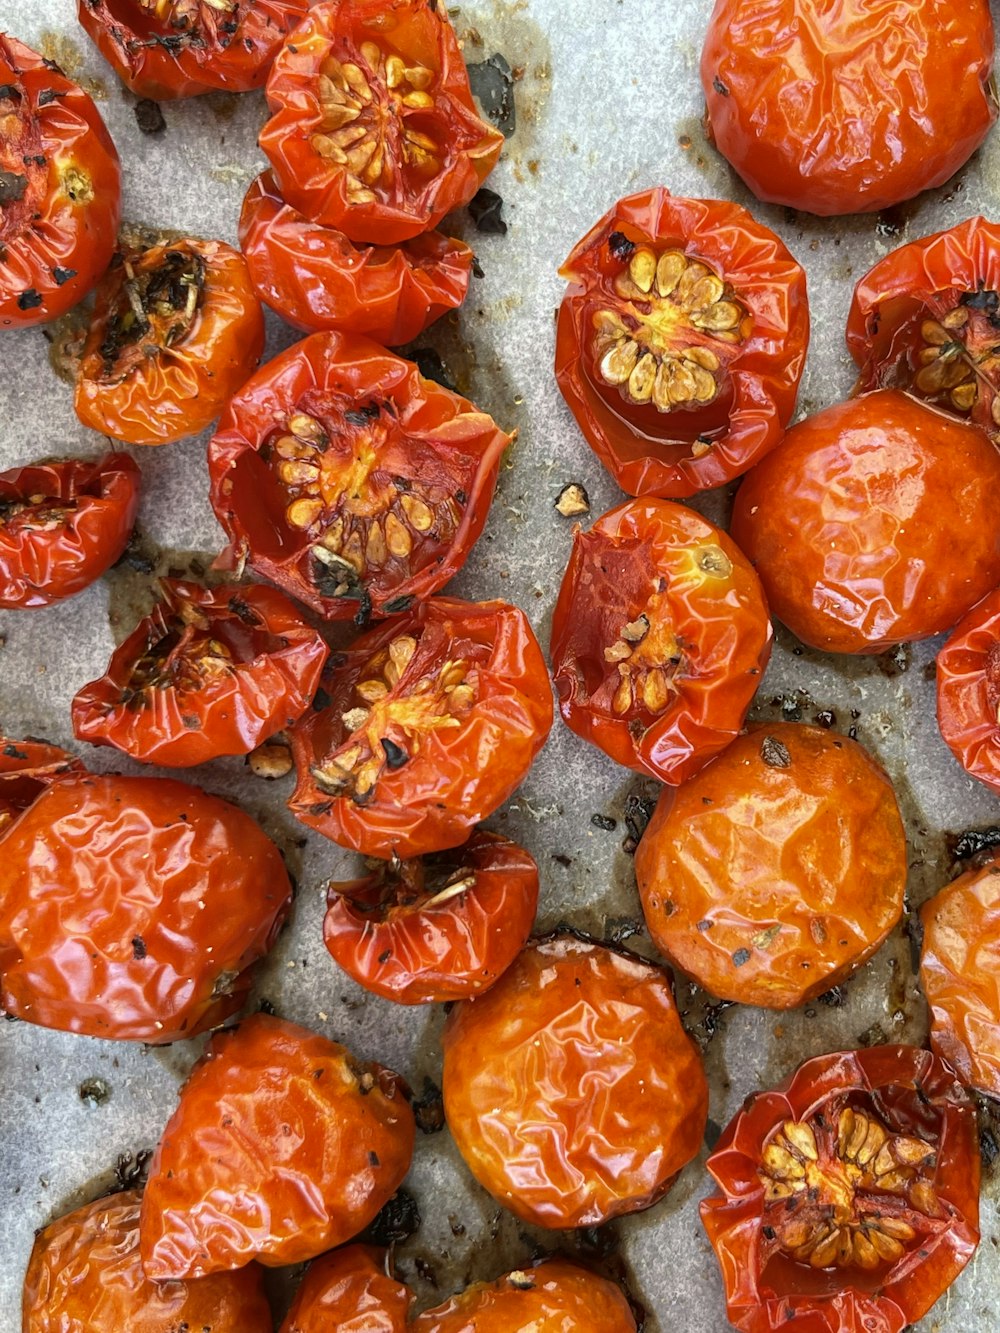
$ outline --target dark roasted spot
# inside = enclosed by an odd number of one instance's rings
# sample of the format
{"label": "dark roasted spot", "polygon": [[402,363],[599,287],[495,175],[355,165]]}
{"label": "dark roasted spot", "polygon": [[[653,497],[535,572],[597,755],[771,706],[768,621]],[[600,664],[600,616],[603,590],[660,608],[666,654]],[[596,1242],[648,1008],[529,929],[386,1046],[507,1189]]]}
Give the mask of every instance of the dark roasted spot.
{"label": "dark roasted spot", "polygon": [[608,832],[614,831],[617,827],[617,820],[599,813],[593,813],[590,819],[590,823],[595,827]]}
{"label": "dark roasted spot", "polygon": [[68,281],[77,276],[77,269],[57,267],[52,270],[53,278],[58,286],[62,286]]}
{"label": "dark roasted spot", "polygon": [[730,91],[727,85],[716,75],[713,79],[713,89],[722,96],[727,97],[730,95]]}
{"label": "dark roasted spot", "polygon": [[612,257],[621,262],[627,262],[636,248],[636,244],[620,231],[615,231],[608,237],[608,244]]}
{"label": "dark roasted spot", "polygon": [[28,181],[26,176],[0,169],[0,207],[16,202],[22,199],[27,189]]}
{"label": "dark roasted spot", "polygon": [[440,1132],[444,1127],[445,1121],[441,1088],[425,1076],[421,1096],[412,1098],[411,1106],[417,1126],[423,1134],[432,1134]]}
{"label": "dark roasted spot", "polygon": [[791,766],[791,757],[787,748],[779,739],[768,734],[763,740],[761,747],[761,757],[766,765],[773,768],[787,768]]}
{"label": "dark roasted spot", "polygon": [[433,348],[416,348],[409,352],[410,359],[416,364],[419,371],[422,376],[456,393],[457,387],[439,354]]}
{"label": "dark roasted spot", "polygon": [[502,217],[503,201],[500,195],[487,187],[482,187],[469,203],[468,210],[478,231],[489,234],[504,235],[508,231],[507,224]]}
{"label": "dark roasted spot", "polygon": [[470,64],[468,68],[469,81],[473,93],[480,103],[484,113],[507,138],[514,133],[516,128],[516,116],[514,96],[514,79],[510,65],[502,54],[495,53],[482,62]]}
{"label": "dark roasted spot", "polygon": [[732,960],[735,967],[740,967],[746,964],[750,959],[751,955],[749,950],[745,948],[741,948],[732,953]]}
{"label": "dark roasted spot", "polygon": [[36,308],[43,304],[43,297],[33,288],[29,288],[21,293],[17,301],[18,308],[23,311]]}
{"label": "dark roasted spot", "polygon": [[387,738],[381,738],[380,743],[384,754],[387,767],[392,770],[399,769],[409,761],[409,756],[403,748]]}
{"label": "dark roasted spot", "polygon": [[400,1190],[383,1207],[363,1234],[363,1238],[367,1243],[385,1247],[401,1242],[416,1232],[422,1221],[416,1201],[406,1190]]}
{"label": "dark roasted spot", "polygon": [[137,103],[134,109],[135,117],[139,130],[145,135],[155,135],[164,132],[166,128],[166,122],[159,104],[152,99],[144,98]]}
{"label": "dark roasted spot", "polygon": [[134,960],[141,960],[147,957],[147,951],[145,943],[141,936],[136,936],[131,940],[133,956]]}

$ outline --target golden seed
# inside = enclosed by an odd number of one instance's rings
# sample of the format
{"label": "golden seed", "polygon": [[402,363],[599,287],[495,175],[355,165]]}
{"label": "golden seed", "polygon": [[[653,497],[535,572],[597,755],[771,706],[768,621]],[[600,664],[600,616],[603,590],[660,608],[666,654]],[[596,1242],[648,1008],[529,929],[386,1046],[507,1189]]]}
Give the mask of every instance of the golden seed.
{"label": "golden seed", "polygon": [[700,282],[713,275],[706,266],[698,261],[693,261],[688,264],[680,278],[675,294],[679,302],[688,308],[691,304],[692,293]]}
{"label": "golden seed", "polygon": [[710,349],[706,347],[694,346],[684,350],[681,355],[684,359],[692,361],[707,371],[714,372],[720,368],[720,362],[718,356]]}
{"label": "golden seed", "polygon": [[346,82],[343,69],[341,62],[331,55],[324,59],[320,67],[322,75],[337,83],[342,87],[346,86]]}
{"label": "golden seed", "polygon": [[934,1156],[934,1148],[922,1140],[912,1137],[896,1136],[892,1144],[896,1158],[905,1165],[919,1165]]}
{"label": "golden seed", "polygon": [[353,529],[346,538],[341,551],[342,558],[352,566],[357,573],[361,573],[365,568],[365,563],[362,545],[361,532]]}
{"label": "golden seed", "polygon": [[669,398],[672,404],[688,403],[694,400],[696,386],[694,377],[693,370],[683,363],[675,360],[671,366],[672,372],[668,388]]}
{"label": "golden seed", "polygon": [[649,630],[650,625],[649,618],[642,613],[639,617],[623,626],[620,632],[620,637],[628,643],[639,643],[644,639]]}
{"label": "golden seed", "polygon": [[349,732],[354,732],[362,728],[367,721],[370,715],[370,710],[360,707],[356,707],[342,714],[342,721]]}
{"label": "golden seed", "polygon": [[633,695],[631,682],[628,676],[623,676],[615,692],[612,705],[615,713],[621,715],[629,711],[633,703]]}
{"label": "golden seed", "polygon": [[785,1145],[778,1139],[770,1143],[766,1146],[762,1155],[763,1164],[767,1167],[770,1174],[779,1179],[802,1179],[805,1175],[805,1167],[791,1153]]}
{"label": "golden seed", "polygon": [[391,175],[388,162],[385,156],[383,145],[379,140],[374,154],[368,164],[361,172],[362,179],[371,185],[375,184],[385,175]]}
{"label": "golden seed", "polygon": [[696,458],[701,457],[710,452],[712,446],[710,441],[705,440],[698,438],[691,445],[691,455]]}
{"label": "golden seed", "polygon": [[350,202],[357,204],[372,202],[377,198],[374,191],[362,185],[356,176],[347,176],[347,183],[348,188],[347,192]]}
{"label": "golden seed", "polygon": [[401,672],[394,662],[390,661],[385,664],[383,675],[390,687],[395,687],[399,680]]}
{"label": "golden seed", "polygon": [[977,386],[974,380],[970,381],[953,389],[950,395],[950,399],[954,407],[961,411],[970,411],[977,398]]}
{"label": "golden seed", "polygon": [[346,156],[341,149],[329,136],[322,134],[313,134],[310,139],[310,144],[319,155],[325,159],[331,160],[341,165],[346,164]]}
{"label": "golden seed", "polygon": [[440,687],[445,690],[452,688],[464,682],[468,672],[468,665],[463,661],[446,662],[440,671],[438,683]]}
{"label": "golden seed", "polygon": [[315,445],[325,442],[326,438],[320,423],[310,416],[303,413],[295,413],[288,420],[288,430],[299,439]]}
{"label": "golden seed", "polygon": [[848,1156],[848,1146],[854,1134],[856,1116],[852,1109],[848,1107],[841,1112],[838,1123],[838,1153],[841,1158],[846,1160]]}
{"label": "golden seed", "polygon": [[899,1258],[904,1252],[904,1247],[899,1241],[891,1238],[877,1228],[872,1228],[868,1233],[868,1240],[875,1251],[879,1261],[893,1261]]}
{"label": "golden seed", "polygon": [[449,706],[452,711],[463,710],[471,706],[475,699],[475,689],[466,683],[462,683],[453,688],[449,695]]}
{"label": "golden seed", "polygon": [[553,507],[564,517],[576,517],[590,512],[590,502],[585,488],[578,483],[568,483],[560,492]]}
{"label": "golden seed", "polygon": [[366,560],[368,565],[382,565],[386,559],[387,553],[385,541],[381,527],[377,522],[373,522],[369,528],[366,546]]}
{"label": "golden seed", "polygon": [[359,683],[355,688],[355,693],[368,704],[373,704],[379,701],[387,695],[388,691],[385,681],[371,679]]}
{"label": "golden seed", "polygon": [[696,402],[703,403],[709,403],[716,395],[718,387],[713,376],[700,366],[695,366],[691,372],[694,386],[693,397]]}
{"label": "golden seed", "polygon": [[328,131],[336,131],[358,119],[360,112],[355,108],[344,105],[326,104],[324,108],[322,122],[324,129]]}
{"label": "golden seed", "polygon": [[315,453],[314,448],[290,435],[286,435],[279,438],[274,445],[275,452],[281,457],[287,459],[308,459],[313,457]]}
{"label": "golden seed", "polygon": [[363,169],[371,161],[377,146],[376,142],[372,137],[368,136],[349,149],[347,154],[349,167],[356,175],[361,175]]}
{"label": "golden seed", "polygon": [[693,309],[698,310],[704,310],[720,301],[724,294],[725,285],[715,274],[709,274],[697,282],[691,291],[690,302]]}
{"label": "golden seed", "polygon": [[327,551],[336,554],[340,552],[342,546],[343,530],[343,519],[337,518],[329,524],[319,539],[320,546]]}
{"label": "golden seed", "polygon": [[726,331],[735,329],[740,322],[740,309],[734,302],[720,301],[692,316],[692,322],[695,326],[712,331]]}
{"label": "golden seed", "polygon": [[382,54],[379,47],[374,43],[369,41],[361,42],[360,49],[360,53],[373,72],[377,72],[382,64]]}
{"label": "golden seed", "polygon": [[812,1267],[819,1268],[830,1266],[833,1262],[841,1243],[841,1234],[838,1228],[815,1246],[809,1256],[809,1262]]}
{"label": "golden seed", "polygon": [[862,1268],[868,1270],[878,1267],[881,1262],[880,1256],[872,1243],[865,1235],[863,1231],[859,1231],[854,1234],[853,1257],[856,1263]]}
{"label": "golden seed", "polygon": [[629,274],[632,280],[643,294],[649,294],[656,276],[657,260],[655,253],[646,247],[639,247],[633,253],[629,262]]}
{"label": "golden seed", "polygon": [[427,109],[434,106],[434,98],[429,94],[421,90],[415,90],[405,95],[402,99],[403,105],[415,109]]}
{"label": "golden seed", "polygon": [[899,1240],[912,1240],[916,1234],[915,1230],[905,1222],[900,1219],[890,1216],[879,1217],[878,1225],[882,1233]]}
{"label": "golden seed", "polygon": [[351,771],[357,763],[360,758],[362,751],[361,746],[352,746],[347,750],[336,756],[332,762],[337,767],[347,772]]}
{"label": "golden seed", "polygon": [[300,485],[306,486],[317,481],[320,474],[320,469],[316,464],[301,460],[285,460],[280,463],[277,470],[282,481],[289,485],[295,486]]}
{"label": "golden seed", "polygon": [[408,557],[412,550],[412,540],[409,532],[402,522],[393,514],[389,513],[386,517],[385,522],[386,539],[389,551],[394,557],[401,559]]}
{"label": "golden seed", "polygon": [[591,321],[600,338],[607,338],[616,339],[622,336],[627,336],[626,326],[618,314],[610,310],[601,310],[594,313]]}
{"label": "golden seed", "polygon": [[373,788],[378,778],[382,767],[381,761],[373,756],[366,761],[358,771],[355,777],[354,788],[356,794],[363,795]]}
{"label": "golden seed", "polygon": [[406,130],[406,137],[409,142],[419,147],[426,149],[429,154],[433,154],[437,151],[438,145],[436,141],[427,135],[408,126]]}
{"label": "golden seed", "polygon": [[337,105],[347,105],[347,98],[344,88],[343,83],[339,83],[325,73],[321,73],[317,82],[317,90],[320,101],[325,104],[330,103]]}
{"label": "golden seed", "polygon": [[319,517],[323,509],[322,501],[310,498],[302,498],[293,502],[286,510],[286,517],[291,526],[303,530],[308,529]]}
{"label": "golden seed", "polygon": [[783,1133],[788,1142],[803,1156],[812,1161],[818,1160],[818,1153],[814,1133],[809,1125],[803,1122],[785,1121],[783,1127]]}
{"label": "golden seed", "polygon": [[969,317],[969,312],[967,308],[963,306],[958,306],[946,314],[943,318],[941,322],[944,327],[949,330],[955,330],[963,327],[967,324]]}
{"label": "golden seed", "polygon": [[408,494],[404,494],[401,499],[401,505],[412,527],[419,532],[426,532],[433,526],[434,516],[430,508],[418,497]]}
{"label": "golden seed", "polygon": [[420,65],[407,67],[405,71],[406,80],[411,87],[418,89],[428,89],[434,81],[434,70]]}
{"label": "golden seed", "polygon": [[385,65],[385,77],[388,88],[395,89],[406,81],[406,69],[405,62],[397,55],[393,54],[387,57]]}
{"label": "golden seed", "polygon": [[934,346],[942,346],[952,340],[948,331],[942,324],[932,320],[926,320],[921,323],[920,333],[925,343]]}
{"label": "golden seed", "polygon": [[275,742],[270,742],[259,746],[248,755],[248,765],[255,776],[270,780],[282,778],[290,772],[293,766],[291,750],[287,745]]}
{"label": "golden seed", "polygon": [[930,1182],[925,1180],[920,1180],[911,1187],[910,1194],[911,1203],[922,1213],[929,1216],[937,1216],[940,1211],[940,1207],[936,1192]]}
{"label": "golden seed", "polygon": [[652,354],[647,352],[639,360],[629,376],[628,381],[628,394],[635,403],[645,403],[651,399],[658,363]]}
{"label": "golden seed", "polygon": [[415,639],[408,635],[400,635],[391,641],[388,649],[390,661],[402,672],[410,662],[416,649],[417,644]]}
{"label": "golden seed", "polygon": [[669,412],[674,408],[671,399],[670,388],[674,372],[674,363],[672,359],[666,359],[660,363],[654,384],[652,398],[653,404],[659,412]]}
{"label": "golden seed", "polygon": [[642,684],[642,696],[644,705],[650,712],[657,713],[662,712],[666,706],[669,699],[669,683],[665,672],[659,668],[654,668],[646,674]]}
{"label": "golden seed", "polygon": [[630,647],[628,643],[618,640],[612,645],[604,649],[604,657],[606,662],[611,663],[617,663],[626,660],[631,657],[634,650]]}
{"label": "golden seed", "polygon": [[862,1166],[866,1165],[875,1158],[888,1136],[885,1131],[876,1121],[872,1120],[869,1124],[864,1143],[858,1150],[856,1154],[856,1160]]}
{"label": "golden seed", "polygon": [[367,103],[371,102],[372,96],[367,78],[359,66],[352,62],[347,62],[342,67],[343,78],[355,96]]}
{"label": "golden seed", "polygon": [[917,357],[918,362],[923,366],[927,365],[937,360],[940,355],[940,348],[936,346],[932,346],[924,348],[918,352]]}
{"label": "golden seed", "polygon": [[659,295],[663,297],[669,296],[675,289],[682,275],[687,267],[687,259],[682,253],[674,251],[663,252],[659,258],[656,268],[656,284]]}
{"label": "golden seed", "polygon": [[347,125],[338,130],[333,136],[334,141],[343,149],[347,149],[370,136],[371,132],[362,125]]}
{"label": "golden seed", "polygon": [[639,354],[638,344],[631,339],[623,343],[619,343],[610,348],[600,362],[600,372],[606,383],[616,385],[626,382],[635,367]]}

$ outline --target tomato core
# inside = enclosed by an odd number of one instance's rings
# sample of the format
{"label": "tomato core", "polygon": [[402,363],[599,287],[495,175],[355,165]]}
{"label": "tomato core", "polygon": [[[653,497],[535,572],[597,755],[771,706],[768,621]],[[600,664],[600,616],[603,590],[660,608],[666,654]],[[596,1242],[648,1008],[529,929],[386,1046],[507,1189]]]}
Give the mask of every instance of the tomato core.
{"label": "tomato core", "polygon": [[119,382],[160,352],[182,342],[191,330],[204,292],[207,266],[201,256],[189,251],[167,250],[161,259],[149,262],[146,255],[122,259],[123,280],[109,308],[105,336],[99,350],[102,363],[98,382],[106,384]]}

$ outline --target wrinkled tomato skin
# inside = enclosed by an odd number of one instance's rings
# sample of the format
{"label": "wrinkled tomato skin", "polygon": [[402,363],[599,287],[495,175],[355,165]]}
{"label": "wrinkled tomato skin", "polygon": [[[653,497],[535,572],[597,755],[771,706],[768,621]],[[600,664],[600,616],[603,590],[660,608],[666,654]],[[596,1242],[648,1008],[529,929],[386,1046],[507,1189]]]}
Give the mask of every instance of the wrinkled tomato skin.
{"label": "wrinkled tomato skin", "polygon": [[186,1283],[155,1283],[144,1275],[139,1254],[140,1191],[132,1190],[95,1201],[58,1219],[37,1234],[25,1278],[21,1333],[171,1333],[184,1329],[223,1333],[272,1333],[271,1311],[263,1289],[261,1270],[255,1266]]}
{"label": "wrinkled tomato skin", "polygon": [[[904,1046],[885,1046],[821,1056],[807,1061],[778,1088],[751,1096],[725,1130],[706,1164],[719,1189],[701,1204],[702,1220],[719,1262],[725,1286],[729,1321],[742,1333],[776,1333],[792,1326],[800,1333],[898,1333],[921,1317],[969,1262],[978,1243],[980,1162],[975,1109],[948,1066],[927,1051]],[[917,1135],[937,1149],[930,1165],[941,1212],[917,1253],[909,1251],[896,1263],[869,1273],[857,1267],[816,1269],[775,1252],[776,1242],[763,1234],[764,1187],[757,1175],[765,1142],[786,1120],[802,1121],[847,1098],[852,1105],[872,1108],[892,1132]]]}
{"label": "wrinkled tomato skin", "polygon": [[[738,205],[726,201],[674,198],[662,187],[623,198],[577,244],[559,272],[570,283],[558,315],[555,371],[560,389],[589,445],[620,487],[631,495],[683,498],[738,477],[779,442],[793,412],[810,337],[805,273],[777,236]],[[726,370],[719,401],[729,400],[723,418],[706,423],[700,413],[678,409],[664,415],[651,406],[627,409],[599,379],[594,348],[594,314],[601,309],[622,307],[611,283],[628,268],[620,238],[631,244],[673,248],[708,266],[733,289],[748,314],[747,331]],[[698,441],[712,445],[702,452],[691,452]],[[622,257],[616,257],[610,238],[614,237]]]}
{"label": "wrinkled tomato skin", "polygon": [[[11,36],[0,35],[0,119],[6,126],[0,147],[0,169],[10,174],[13,195],[0,208],[0,328],[27,328],[56,318],[74,306],[93,288],[111,260],[121,216],[121,180],[118,153],[92,99],[56,66]],[[9,117],[15,117],[18,129],[11,133]]]}
{"label": "wrinkled tomato skin", "polygon": [[823,651],[854,654],[875,653],[947,630],[1000,581],[1000,532],[992,518],[1000,481],[1000,454],[985,433],[896,390],[885,389],[830,407],[792,427],[779,447],[748,475],[737,494],[731,525],[732,536],[755,564],[773,613],[803,642]]}
{"label": "wrinkled tomato skin", "polygon": [[937,655],[936,667],[937,719],[942,737],[965,771],[995,792],[1000,793],[1000,647],[1000,592],[993,592],[973,608],[956,627]]}
{"label": "wrinkled tomato skin", "polygon": [[[81,592],[103,574],[122,555],[131,535],[139,504],[140,471],[132,459],[125,453],[111,453],[94,463],[76,458],[30,465],[0,473],[0,610],[39,609]],[[51,510],[59,511],[64,504],[69,506],[61,516],[45,517]],[[38,505],[31,502],[35,496],[45,497]]]}
{"label": "wrinkled tomato skin", "polygon": [[547,1229],[598,1226],[612,1218],[651,1206],[667,1192],[676,1174],[698,1152],[707,1117],[707,1085],[698,1053],[680,1023],[667,975],[653,964],[571,936],[532,942],[487,994],[458,1004],[449,1015],[443,1034],[443,1096],[448,1127],[471,1173],[496,1200],[523,1220]]}
{"label": "wrinkled tomato skin", "polygon": [[412,1328],[407,1316],[415,1298],[406,1286],[389,1275],[389,1257],[386,1251],[363,1245],[351,1245],[320,1257],[311,1263],[300,1285],[280,1333],[384,1333],[409,1333]]}
{"label": "wrinkled tomato skin", "polygon": [[988,0],[955,5],[949,0],[855,0],[817,5],[815,0],[767,0],[750,6],[739,0],[716,0],[701,57],[701,79],[707,105],[708,130],[717,147],[759,199],[824,216],[879,211],[946,182],[980,145],[998,113],[991,81],[995,38]]}
{"label": "wrinkled tomato skin", "polygon": [[96,1037],[160,1044],[190,1037],[221,1022],[242,1007],[251,984],[251,965],[269,951],[291,905],[291,886],[278,849],[244,812],[191,786],[167,779],[72,774],[55,778],[5,832],[0,867],[0,998],[5,1012],[44,1027]]}
{"label": "wrinkled tomato skin", "polygon": [[152,1160],[142,1207],[140,1234],[143,1268],[152,1279],[193,1278],[244,1266],[255,1259],[270,1267],[302,1262],[350,1239],[369,1224],[405,1178],[413,1152],[416,1125],[399,1076],[379,1066],[358,1061],[342,1046],[294,1024],[260,1013],[215,1035],[181,1091],[180,1100]]}
{"label": "wrinkled tomato skin", "polygon": [[81,761],[69,752],[42,740],[31,739],[15,740],[0,735],[0,837],[15,817],[28,807],[54,778],[67,773],[84,771]]}

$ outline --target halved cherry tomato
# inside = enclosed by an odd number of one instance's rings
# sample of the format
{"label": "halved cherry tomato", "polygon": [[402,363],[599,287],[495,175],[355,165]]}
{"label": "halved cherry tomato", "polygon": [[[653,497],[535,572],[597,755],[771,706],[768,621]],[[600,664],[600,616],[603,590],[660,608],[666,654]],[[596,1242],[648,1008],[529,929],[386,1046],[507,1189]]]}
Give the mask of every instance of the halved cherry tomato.
{"label": "halved cherry tomato", "polygon": [[408,1317],[414,1298],[408,1288],[391,1275],[391,1261],[386,1251],[363,1245],[350,1245],[320,1257],[311,1263],[298,1289],[295,1299],[279,1333],[390,1333],[413,1333]]}
{"label": "halved cherry tomato", "polygon": [[723,201],[674,198],[660,187],[622,199],[576,245],[559,273],[571,283],[560,306],[555,371],[561,391],[589,444],[619,485],[630,494],[684,497],[739,476],[778,442],[793,412],[810,334],[805,273],[776,235],[735,204]]}
{"label": "halved cherry tomato", "polygon": [[391,614],[441,588],[462,565],[483,528],[495,488],[500,457],[509,440],[489,416],[458,395],[422,378],[414,365],[363,338],[332,332],[305,338],[264,366],[232,401],[209,445],[212,508],[232,541],[227,561],[239,567],[244,562],[329,619]]}
{"label": "halved cherry tomato", "polygon": [[0,33],[0,327],[27,327],[51,320],[67,311],[92,289],[112,259],[121,213],[121,186],[118,154],[93,101],[55,65],[15,39]]}
{"label": "halved cherry tomato", "polygon": [[132,444],[158,446],[199,432],[217,418],[227,400],[251,375],[265,346],[263,315],[243,256],[223,242],[183,238],[141,251],[127,251],[118,256],[100,286],[79,369],[73,406],[85,426]]}
{"label": "halved cherry tomato", "polygon": [[82,762],[74,755],[45,741],[33,739],[13,740],[0,736],[0,837],[22,810],[28,808],[56,776],[72,772],[85,772]]}
{"label": "halved cherry tomato", "polygon": [[992,593],[974,607],[956,627],[937,656],[936,684],[938,724],[942,737],[966,772],[1000,794],[1000,591]]}
{"label": "halved cherry tomato", "polygon": [[749,563],[726,534],[695,512],[665,500],[631,500],[602,516],[587,533],[577,530],[554,614],[551,656],[562,716],[570,728],[622,764],[671,784],[683,782],[737,736],[770,655],[772,631],[760,584]]}
{"label": "halved cherry tomato", "polygon": [[947,181],[980,145],[998,113],[993,83],[994,35],[988,0],[970,0],[957,6],[950,0],[841,0],[831,4],[809,0],[773,0],[749,6],[741,0],[716,0],[700,61],[710,137],[758,198],[824,216],[882,210]]}
{"label": "halved cherry tomato", "polygon": [[552,719],[551,694],[541,651],[523,611],[502,602],[472,603],[438,597],[422,602],[416,609],[362,636],[347,650],[331,657],[323,683],[329,704],[301,720],[291,732],[299,783],[288,805],[299,820],[337,842],[370,856],[410,858],[462,844],[475,824],[490,815],[519,785],[548,735]]}
{"label": "halved cherry tomato", "polygon": [[652,963],[573,936],[556,936],[530,944],[490,991],[451,1010],[444,1031],[443,1097],[449,1129],[471,1173],[496,1200],[524,1220],[546,1228],[597,1226],[612,1218],[650,1206],[665,1194],[677,1173],[698,1152],[707,1119],[707,1086],[699,1054],[681,1025],[667,975]]}
{"label": "halved cherry tomato", "polygon": [[414,1148],[415,1124],[402,1081],[387,1068],[359,1061],[341,1045],[289,1022],[259,1013],[215,1035],[182,1089],[179,1102],[153,1158],[143,1199],[140,1232],[143,1268],[155,1280],[198,1277],[243,1266],[256,1259],[269,1267],[310,1259],[362,1231],[394,1193],[407,1173]]}
{"label": "halved cherry tomato", "polygon": [[450,21],[436,0],[320,0],[295,30],[276,59],[266,87],[272,115],[259,138],[284,198],[307,217],[340,230],[353,241],[381,245],[405,241],[437,225],[447,213],[469,201],[497,162],[504,136],[478,116],[472,98],[466,68]]}
{"label": "halved cherry tomato", "polygon": [[793,1327],[797,1333],[897,1333],[924,1314],[970,1260],[978,1242],[980,1162],[975,1109],[948,1066],[927,1051],[905,1046],[886,1046],[807,1059],[778,1089],[751,1097],[724,1132],[707,1165],[720,1190],[701,1204],[702,1219],[722,1270],[730,1322],[743,1333],[773,1333]]}
{"label": "halved cherry tomato", "polygon": [[873,653],[947,630],[1000,581],[1000,529],[994,520],[995,500],[1000,490],[1000,453],[984,432],[899,391],[886,388],[828,408],[792,427],[779,447],[750,472],[737,494],[730,532],[755,565],[773,613],[805,643],[828,652]]}
{"label": "halved cherry tomato", "polygon": [[40,608],[81,592],[105,572],[123,553],[132,532],[139,501],[139,469],[127,453],[109,453],[95,463],[75,458],[23,466],[0,474],[0,609]]}

